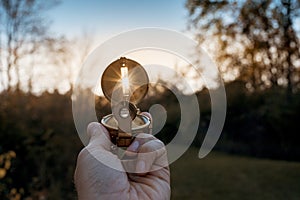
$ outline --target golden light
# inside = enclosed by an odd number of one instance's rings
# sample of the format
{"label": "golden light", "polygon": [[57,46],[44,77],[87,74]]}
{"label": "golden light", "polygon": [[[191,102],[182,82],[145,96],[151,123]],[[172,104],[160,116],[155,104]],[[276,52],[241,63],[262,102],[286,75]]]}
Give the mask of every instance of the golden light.
{"label": "golden light", "polygon": [[130,86],[128,72],[128,68],[124,66],[126,65],[124,63],[120,69],[121,71],[121,81],[123,94],[123,98],[127,99],[129,97],[130,93]]}
{"label": "golden light", "polygon": [[138,63],[132,60],[128,59],[122,56],[121,58],[111,63],[104,71],[102,75],[101,82],[101,87],[104,95],[109,101],[113,100],[113,102],[128,101],[136,104],[143,99],[146,94],[148,90],[148,85],[149,79],[147,74],[143,67]]}

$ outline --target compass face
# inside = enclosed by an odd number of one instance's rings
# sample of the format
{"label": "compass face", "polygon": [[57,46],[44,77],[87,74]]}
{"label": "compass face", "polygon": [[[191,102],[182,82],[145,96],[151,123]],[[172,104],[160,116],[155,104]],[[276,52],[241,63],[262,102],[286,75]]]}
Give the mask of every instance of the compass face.
{"label": "compass face", "polygon": [[129,101],[135,104],[139,103],[144,97],[147,93],[149,80],[148,76],[144,68],[140,64],[133,60],[125,58],[126,57],[121,57],[121,58],[111,63],[105,70],[102,76],[101,83],[101,87],[104,94],[106,98],[110,101],[119,102],[123,100],[122,79],[121,71],[121,67],[127,67],[128,71],[129,85]]}

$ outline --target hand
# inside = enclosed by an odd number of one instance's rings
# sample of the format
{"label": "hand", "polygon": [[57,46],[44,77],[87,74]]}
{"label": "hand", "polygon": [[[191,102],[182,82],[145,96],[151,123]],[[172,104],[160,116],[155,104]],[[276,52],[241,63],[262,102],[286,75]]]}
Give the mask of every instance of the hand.
{"label": "hand", "polygon": [[108,132],[101,124],[93,122],[88,126],[87,131],[90,138],[89,144],[79,153],[74,178],[79,200],[110,199],[153,199],[157,200],[164,199],[170,199],[170,174],[167,159],[167,155],[163,143],[150,134],[139,134],[139,138],[136,138],[134,142],[127,148],[126,155],[138,157],[133,161],[125,161],[121,160],[110,151],[111,144]]}

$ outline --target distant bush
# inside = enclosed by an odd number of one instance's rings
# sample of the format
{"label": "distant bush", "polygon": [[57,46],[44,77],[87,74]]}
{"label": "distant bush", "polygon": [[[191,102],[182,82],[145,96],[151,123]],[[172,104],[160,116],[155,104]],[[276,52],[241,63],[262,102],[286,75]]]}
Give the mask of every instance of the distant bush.
{"label": "distant bush", "polygon": [[12,161],[8,174],[0,179],[0,183],[5,183],[5,185],[0,184],[0,199],[14,199],[11,195],[21,195],[23,200],[27,197],[31,197],[31,199],[40,199],[44,197],[48,199],[74,199],[75,195],[73,183],[73,176],[75,163],[77,154],[82,146],[75,129],[72,117],[71,102],[70,94],[61,95],[56,92],[52,94],[44,93],[40,96],[18,92],[11,93],[3,92],[0,96],[1,100],[0,109],[0,156],[3,156],[5,152],[15,152],[15,157]]}
{"label": "distant bush", "polygon": [[[229,153],[276,159],[293,160],[300,161],[300,147],[298,142],[300,139],[299,131],[300,113],[300,92],[288,95],[286,90],[282,88],[272,88],[262,91],[250,92],[245,89],[245,83],[236,81],[226,85],[227,105],[227,114],[225,123],[221,137],[215,148]],[[197,137],[194,142],[196,146],[200,146],[209,124],[210,112],[208,105],[202,105],[201,120]],[[208,93],[202,90],[198,95],[201,108],[201,101],[208,98]]]}

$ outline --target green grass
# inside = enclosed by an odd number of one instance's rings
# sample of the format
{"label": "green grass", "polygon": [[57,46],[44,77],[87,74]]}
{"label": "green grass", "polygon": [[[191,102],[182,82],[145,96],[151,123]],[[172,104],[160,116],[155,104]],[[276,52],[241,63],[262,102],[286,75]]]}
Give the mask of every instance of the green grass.
{"label": "green grass", "polygon": [[172,199],[191,199],[222,200],[226,199],[235,200],[267,200],[271,199],[274,200],[278,199],[287,200],[300,199],[300,163],[294,162],[278,161],[235,156],[215,152],[211,153],[204,159],[197,158],[198,150],[194,148],[190,148],[182,157],[171,165],[171,177]]}

